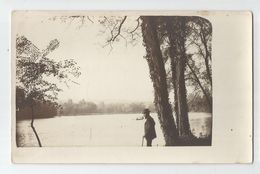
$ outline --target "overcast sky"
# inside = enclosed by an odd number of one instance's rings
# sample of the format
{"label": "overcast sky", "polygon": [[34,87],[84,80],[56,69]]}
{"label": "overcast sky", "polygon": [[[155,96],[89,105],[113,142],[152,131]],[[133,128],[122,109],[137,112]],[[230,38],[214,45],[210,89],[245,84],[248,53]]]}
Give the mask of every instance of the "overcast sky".
{"label": "overcast sky", "polygon": [[[153,102],[153,93],[152,84],[149,75],[149,71],[147,63],[143,57],[145,53],[144,47],[142,45],[142,38],[140,38],[140,42],[134,47],[129,44],[126,46],[125,41],[122,39],[116,44],[111,52],[109,47],[104,48],[99,44],[104,44],[106,36],[99,34],[103,27],[99,24],[86,23],[83,27],[80,27],[80,22],[78,21],[62,23],[58,20],[53,22],[47,19],[51,16],[25,16],[19,24],[19,32],[16,34],[23,35],[33,42],[39,49],[45,49],[49,42],[54,39],[58,39],[60,42],[60,46],[49,55],[49,57],[58,60],[73,58],[81,68],[82,75],[78,79],[74,79],[81,85],[71,84],[69,89],[64,85],[62,85],[63,92],[59,93],[59,99],[64,101],[65,100],[72,99],[76,101],[83,99],[90,101],[106,101],[110,102],[127,101],[136,101]],[[130,23],[129,27],[133,27]]]}

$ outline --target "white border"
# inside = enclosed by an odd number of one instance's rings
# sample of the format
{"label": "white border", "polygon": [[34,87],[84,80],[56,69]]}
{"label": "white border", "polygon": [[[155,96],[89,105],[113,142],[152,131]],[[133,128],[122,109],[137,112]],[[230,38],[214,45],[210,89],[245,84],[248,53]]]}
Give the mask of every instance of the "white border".
{"label": "white border", "polygon": [[[259,33],[260,29],[260,0],[251,0],[247,1],[241,0],[195,0],[184,0],[180,1],[174,0],[159,0],[161,1],[154,0],[140,2],[139,0],[110,0],[109,2],[106,0],[75,0],[72,2],[69,0],[58,1],[48,0],[26,0],[28,1],[15,0],[11,1],[1,1],[0,4],[0,54],[1,58],[0,79],[1,83],[0,88],[0,102],[1,106],[0,123],[0,172],[8,174],[19,173],[23,171],[29,174],[33,174],[37,172],[39,174],[58,172],[58,171],[64,174],[73,173],[83,174],[84,173],[102,173],[106,174],[123,173],[129,174],[134,173],[145,173],[149,172],[150,174],[161,173],[188,173],[193,174],[197,173],[201,174],[216,173],[230,174],[231,173],[241,174],[246,173],[260,173],[260,164],[259,131],[260,120],[257,116],[260,114],[259,109],[259,104],[260,94],[258,90],[260,86],[259,81],[260,72],[259,51],[259,46],[260,37]],[[254,95],[254,112],[255,116],[254,123],[254,140],[255,150],[254,159],[254,164],[250,165],[195,165],[110,165],[72,165],[15,165],[11,164],[11,144],[10,105],[10,62],[8,49],[9,49],[10,19],[10,11],[17,9],[36,9],[44,9],[48,10],[53,9],[74,10],[83,9],[106,9],[117,10],[119,9],[134,10],[138,9],[155,10],[153,9],[162,10],[166,9],[171,10],[243,10],[252,10],[254,18],[254,86],[255,90]]]}
{"label": "white border", "polygon": [[[207,19],[212,23],[213,33],[212,45],[213,96],[213,125],[212,146],[208,147],[203,146],[195,147],[153,147],[151,148],[137,147],[69,147],[17,148],[15,141],[15,130],[16,126],[15,115],[15,109],[12,108],[12,116],[13,120],[12,125],[12,160],[16,163],[248,163],[252,162],[252,61],[252,12],[244,11],[148,11],[57,11],[14,11],[12,15],[12,79],[15,80],[15,40],[16,34],[19,29],[19,22],[22,22],[24,17],[35,17],[43,15],[77,15],[81,14],[90,15],[148,15],[199,16]],[[15,108],[15,82],[12,82],[12,106]]]}

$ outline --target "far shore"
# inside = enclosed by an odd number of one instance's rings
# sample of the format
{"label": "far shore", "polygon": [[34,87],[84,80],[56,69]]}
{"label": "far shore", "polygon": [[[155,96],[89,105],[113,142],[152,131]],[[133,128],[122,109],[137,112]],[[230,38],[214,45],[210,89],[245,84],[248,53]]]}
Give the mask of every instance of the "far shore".
{"label": "far shore", "polygon": [[[46,117],[34,118],[37,119],[48,119],[60,117],[72,117],[76,116],[74,117],[81,116],[97,116],[101,115],[99,116],[103,115],[107,116],[122,115],[122,114],[125,115],[131,115],[136,114],[140,115],[141,118],[144,115],[141,113],[87,113],[89,114],[85,114],[81,115],[83,114],[73,115],[58,115],[51,117]],[[212,113],[204,112],[188,112],[191,113],[206,113],[211,115],[212,117]],[[24,119],[19,119],[15,121],[30,120],[30,118],[26,118]],[[158,114],[155,112],[151,112],[152,115]]]}

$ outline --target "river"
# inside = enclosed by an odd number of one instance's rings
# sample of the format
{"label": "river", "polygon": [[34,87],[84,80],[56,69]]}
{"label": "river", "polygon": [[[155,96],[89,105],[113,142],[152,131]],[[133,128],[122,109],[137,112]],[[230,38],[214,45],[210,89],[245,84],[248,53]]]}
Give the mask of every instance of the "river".
{"label": "river", "polygon": [[[40,138],[43,146],[48,147],[81,146],[141,146],[142,142],[142,137],[144,133],[143,125],[145,120],[136,120],[143,116],[140,114],[115,114],[113,115],[99,115],[65,116],[59,116],[52,118],[40,119],[36,119],[34,124]],[[198,137],[206,136],[211,133],[212,118],[210,113],[189,113],[189,118],[191,129],[194,135]],[[38,146],[38,144],[30,126],[30,120],[17,121],[17,132],[18,146],[25,147],[31,147]],[[156,128],[157,138],[153,142],[153,146],[164,146],[164,141],[163,136],[156,114],[151,114],[156,123]]]}

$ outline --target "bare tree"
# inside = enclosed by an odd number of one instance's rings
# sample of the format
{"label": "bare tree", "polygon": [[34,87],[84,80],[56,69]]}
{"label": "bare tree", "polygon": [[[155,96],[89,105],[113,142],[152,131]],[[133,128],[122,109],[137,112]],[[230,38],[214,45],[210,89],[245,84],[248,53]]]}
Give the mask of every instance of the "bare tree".
{"label": "bare tree", "polygon": [[[187,41],[186,48],[188,49],[190,48],[194,50],[195,47],[195,52],[191,54],[188,54],[187,64],[189,68],[189,69],[194,77],[194,81],[198,84],[202,92],[205,96],[206,97],[209,109],[212,113],[212,96],[211,92],[212,88],[211,62],[212,61],[211,56],[211,48],[212,32],[212,28],[211,23],[207,20],[203,18],[199,17],[190,17],[188,18],[187,29],[188,33],[187,34]],[[193,60],[193,56],[195,59],[199,59],[203,60],[204,64],[204,68],[203,69],[203,65],[196,65],[195,61]],[[196,71],[196,69],[200,69],[200,71]]]}
{"label": "bare tree", "polygon": [[195,73],[197,72],[193,69],[196,68],[194,64],[190,63],[191,56],[190,55],[186,55],[188,56],[187,63],[187,65],[189,69],[191,72],[192,76],[193,76],[195,77],[191,79],[194,80],[199,86],[199,87],[206,98],[208,105],[209,111],[212,112],[212,98],[209,93],[210,92],[207,92],[201,81],[198,76],[199,73]]}

